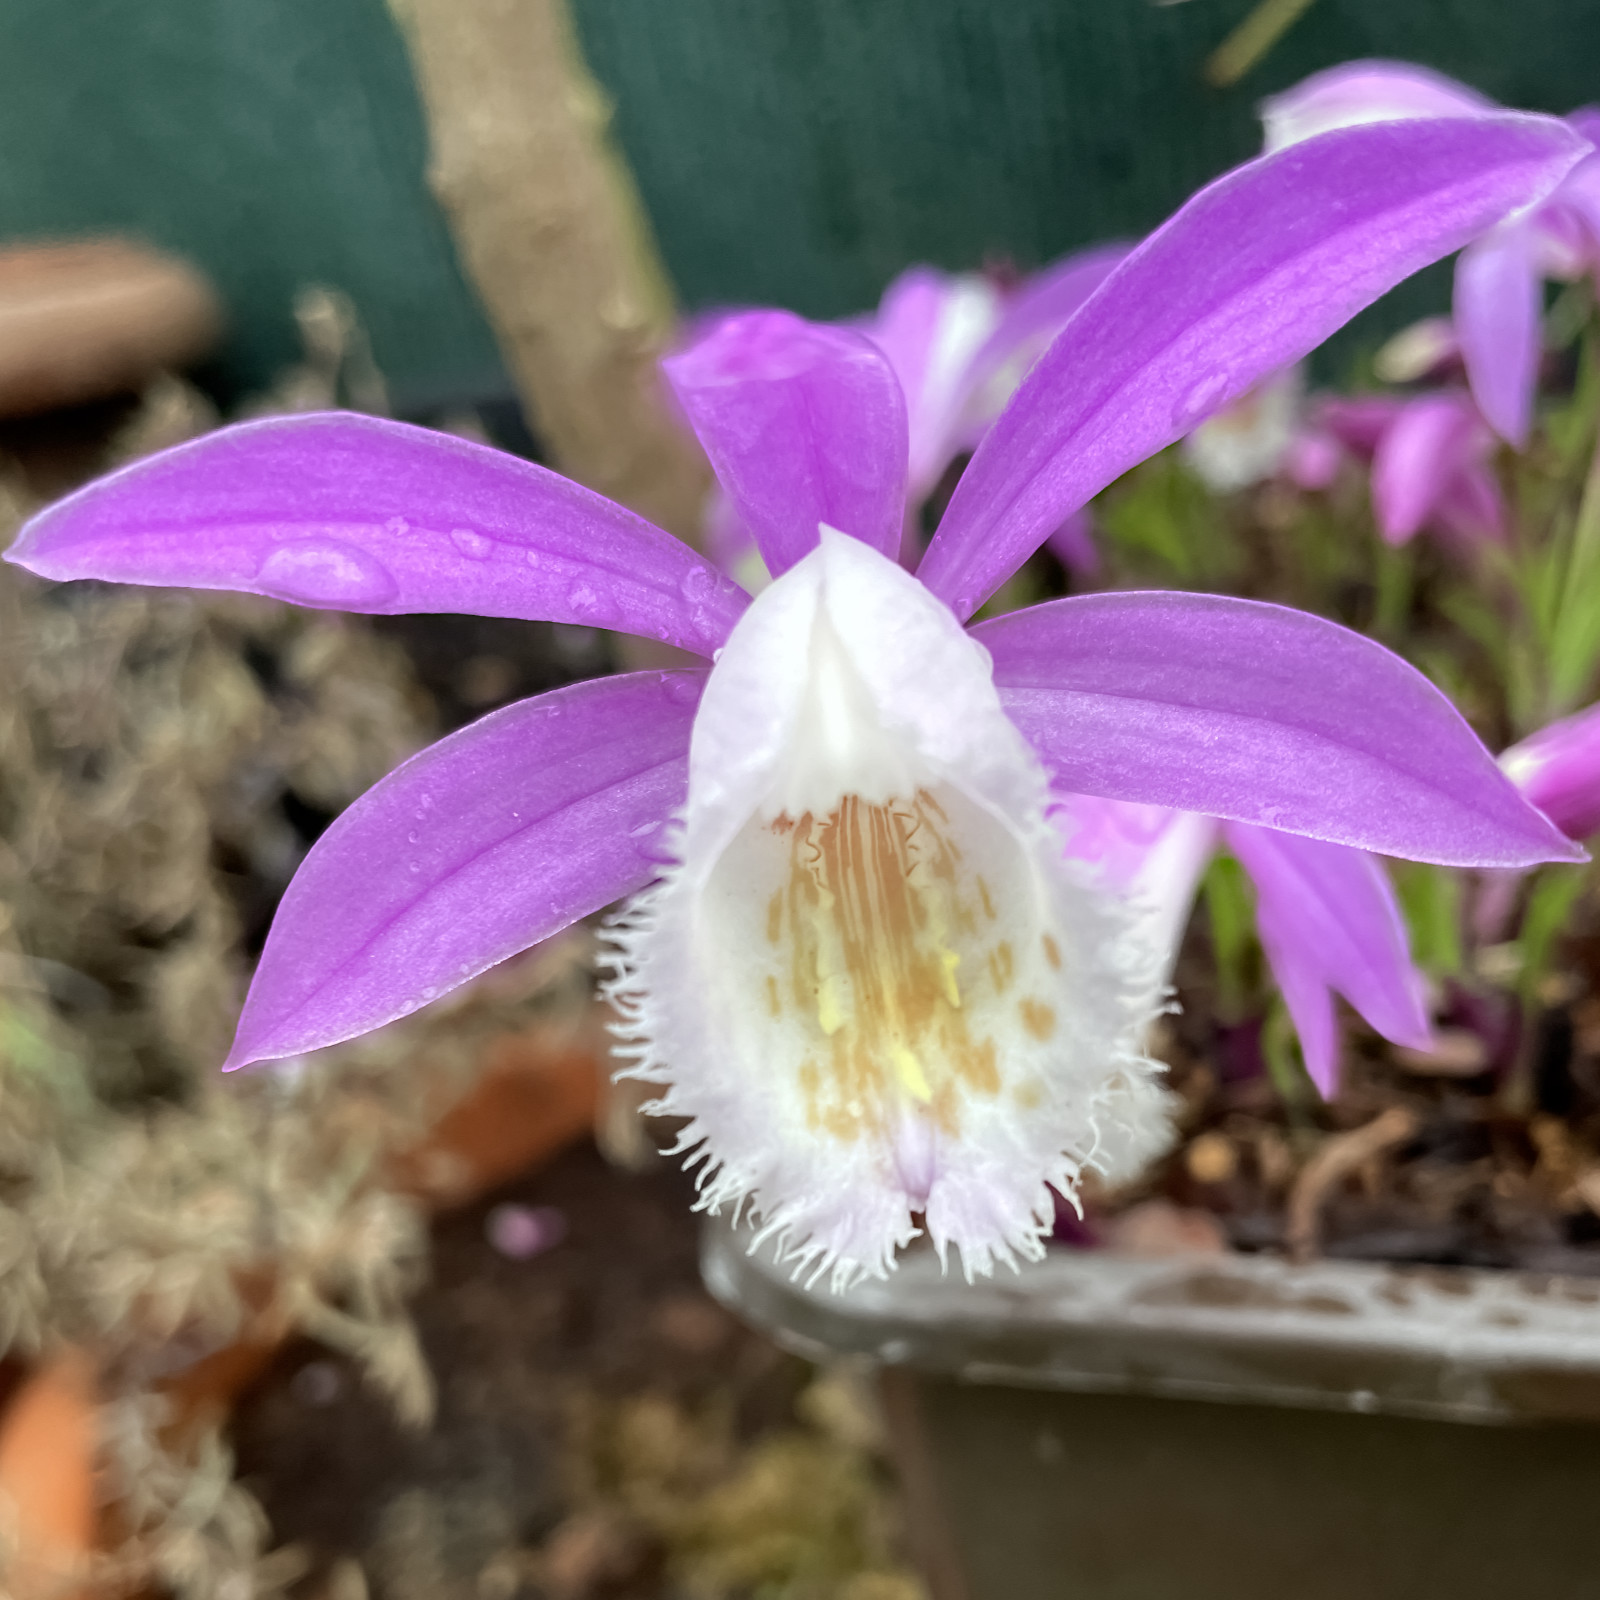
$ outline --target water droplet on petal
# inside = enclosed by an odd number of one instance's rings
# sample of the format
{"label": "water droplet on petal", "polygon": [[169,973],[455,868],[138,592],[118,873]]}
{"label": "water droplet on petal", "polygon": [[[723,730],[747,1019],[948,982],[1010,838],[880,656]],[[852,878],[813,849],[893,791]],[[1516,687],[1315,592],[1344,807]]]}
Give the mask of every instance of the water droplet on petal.
{"label": "water droplet on petal", "polygon": [[701,683],[697,680],[682,674],[671,673],[663,675],[662,683],[667,699],[676,704],[692,704],[698,699],[701,692]]}
{"label": "water droplet on petal", "polygon": [[538,568],[541,563],[541,556],[539,552],[534,550],[528,550],[525,555],[526,564],[531,568]]}
{"label": "water droplet on petal", "polygon": [[295,540],[272,549],[258,568],[255,581],[266,592],[280,598],[314,606],[374,607],[394,597],[399,589],[391,573],[367,552],[343,541],[315,538]]}
{"label": "water droplet on petal", "polygon": [[387,532],[397,537],[403,537],[411,533],[411,526],[406,518],[398,516],[388,519],[384,526]]}
{"label": "water droplet on petal", "polygon": [[408,834],[408,842],[414,844],[418,843],[420,836],[417,831],[413,831]]}
{"label": "water droplet on petal", "polygon": [[485,536],[473,530],[464,528],[452,529],[449,536],[452,543],[463,556],[475,560],[482,560],[489,554],[492,547],[492,541]]}
{"label": "water droplet on petal", "polygon": [[684,596],[691,601],[705,599],[717,589],[717,576],[709,567],[697,565],[690,568],[681,580],[680,587]]}
{"label": "water droplet on petal", "polygon": [[1186,431],[1196,426],[1220,408],[1227,398],[1231,385],[1231,375],[1224,370],[1208,374],[1195,382],[1180,397],[1173,407],[1173,426]]}
{"label": "water droplet on petal", "polygon": [[660,820],[652,820],[644,823],[630,830],[629,836],[636,839],[646,837],[655,833],[661,828],[662,824]]}
{"label": "water droplet on petal", "polygon": [[602,608],[600,598],[592,587],[581,584],[568,591],[567,602],[574,615],[580,618],[591,618],[597,615]]}

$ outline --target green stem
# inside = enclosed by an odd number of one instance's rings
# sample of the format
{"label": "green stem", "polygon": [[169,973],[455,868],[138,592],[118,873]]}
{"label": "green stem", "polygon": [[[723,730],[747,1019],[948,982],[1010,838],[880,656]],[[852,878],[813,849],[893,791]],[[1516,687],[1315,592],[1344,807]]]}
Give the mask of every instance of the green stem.
{"label": "green stem", "polygon": [[1414,597],[1415,561],[1410,544],[1396,548],[1380,542],[1377,577],[1378,583],[1373,631],[1381,639],[1393,641],[1403,637]]}
{"label": "green stem", "polygon": [[1207,60],[1204,71],[1205,79],[1216,88],[1230,88],[1263,59],[1275,44],[1311,5],[1312,0],[1262,0],[1223,41]]}

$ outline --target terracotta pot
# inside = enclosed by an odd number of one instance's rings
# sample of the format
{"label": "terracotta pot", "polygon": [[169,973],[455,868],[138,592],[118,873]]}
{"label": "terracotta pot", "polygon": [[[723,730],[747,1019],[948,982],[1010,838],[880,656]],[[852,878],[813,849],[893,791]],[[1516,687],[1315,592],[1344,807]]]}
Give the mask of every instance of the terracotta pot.
{"label": "terracotta pot", "polygon": [[421,1144],[396,1156],[390,1165],[389,1180],[437,1209],[466,1203],[540,1163],[593,1129],[608,1042],[597,1026],[578,1029],[538,1027],[500,1038],[491,1045],[487,1065],[470,1092],[446,1110]]}
{"label": "terracotta pot", "polygon": [[21,416],[137,390],[159,371],[180,369],[195,362],[215,344],[222,325],[220,302],[206,279],[191,265],[132,241],[113,238],[0,250],[0,417]]}
{"label": "terracotta pot", "polygon": [[0,1414],[0,1510],[17,1541],[12,1566],[5,1575],[9,1600],[75,1600],[90,1593],[83,1572],[95,1546],[97,1527],[95,1476],[98,1401],[95,1362],[85,1351],[67,1349],[24,1375]]}

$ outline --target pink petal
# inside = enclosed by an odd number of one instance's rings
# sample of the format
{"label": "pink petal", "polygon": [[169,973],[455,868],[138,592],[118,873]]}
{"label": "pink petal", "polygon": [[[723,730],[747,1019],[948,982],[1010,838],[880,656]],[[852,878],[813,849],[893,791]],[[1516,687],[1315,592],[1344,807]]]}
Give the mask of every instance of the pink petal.
{"label": "pink petal", "polygon": [[1311,76],[1288,91],[1265,100],[1260,108],[1267,150],[1273,151],[1336,129],[1398,119],[1483,116],[1496,112],[1496,104],[1467,86],[1434,71],[1408,63],[1380,60],[1347,62]]}
{"label": "pink petal", "polygon": [[1506,536],[1507,514],[1499,479],[1489,461],[1469,461],[1443,491],[1434,510],[1433,521],[1442,533],[1468,549],[1485,542],[1503,542]]}
{"label": "pink petal", "polygon": [[875,316],[860,325],[863,332],[886,354],[900,382],[906,399],[908,422],[908,498],[919,504],[934,489],[951,459],[965,447],[964,410],[970,392],[969,365],[999,317],[1000,292],[977,274],[951,275],[920,265],[901,274],[885,292]]}
{"label": "pink petal", "polygon": [[1322,491],[1330,488],[1335,481],[1344,456],[1343,448],[1331,434],[1312,427],[1303,427],[1292,440],[1284,466],[1285,474],[1293,484],[1306,491]]}
{"label": "pink petal", "polygon": [[1275,947],[1263,929],[1263,943],[1276,982],[1298,1036],[1307,1073],[1324,1099],[1337,1093],[1342,1042],[1331,988],[1318,971],[1304,959],[1305,953],[1299,946]]}
{"label": "pink petal", "polygon": [[1325,620],[1278,606],[1212,596],[1155,592],[1098,594],[1046,603],[984,623],[972,632],[993,655],[995,679],[1008,714],[1039,752],[1059,789],[1199,812],[1416,859],[1469,867],[1579,859],[1571,842],[1523,800],[1449,702],[1414,669],[1377,644]]}
{"label": "pink petal", "polygon": [[968,404],[981,433],[1003,409],[1029,370],[1077,311],[1132,250],[1132,245],[1120,241],[1090,247],[1055,261],[1030,277],[1007,305],[1001,320],[972,360],[965,381]]}
{"label": "pink petal", "polygon": [[1453,308],[1457,333],[1472,393],[1483,415],[1501,436],[1519,450],[1527,444],[1541,350],[1542,286],[1527,225],[1497,228],[1462,251],[1456,266]]}
{"label": "pink petal", "polygon": [[1377,522],[1384,539],[1395,546],[1407,543],[1429,520],[1453,483],[1487,444],[1486,430],[1471,400],[1463,393],[1420,396],[1403,404],[1377,445],[1372,467],[1372,495]]}
{"label": "pink petal", "polygon": [[1045,542],[1048,548],[1069,571],[1085,577],[1093,576],[1099,568],[1099,557],[1093,535],[1093,520],[1086,506],[1070,514]]}
{"label": "pink petal", "polygon": [[1267,374],[1296,361],[1387,288],[1549,192],[1588,147],[1563,122],[1510,114],[1476,119],[1389,123],[1331,133],[1243,166],[1201,191],[1108,277],[1034,368],[967,468],[920,571],[926,582],[963,617],[969,616],[1067,515],[1128,469],[1240,395]]}
{"label": "pink petal", "polygon": [[1312,408],[1313,425],[1326,430],[1345,448],[1359,456],[1368,457],[1372,455],[1406,402],[1400,395],[1377,394],[1345,397],[1331,395],[1319,397]]}
{"label": "pink petal", "polygon": [[1337,1058],[1323,1029],[1323,1008],[1309,993],[1313,985],[1341,993],[1377,1032],[1397,1043],[1426,1049],[1431,1041],[1422,978],[1412,963],[1405,929],[1391,884],[1381,864],[1366,851],[1231,822],[1225,829],[1226,840],[1257,886],[1257,927],[1275,973],[1287,973],[1288,981],[1280,985],[1298,1026],[1306,1013],[1307,1031],[1301,1037],[1309,1071],[1325,1094],[1332,1090]]}
{"label": "pink petal", "polygon": [[315,1050],[404,1016],[497,963],[651,881],[660,871],[663,826],[685,797],[689,733],[705,672],[639,673],[580,684],[506,707],[435,744],[395,770],[340,816],[313,848],[283,897],[246,1002],[228,1067]]}
{"label": "pink petal", "polygon": [[1547,814],[1556,825],[1574,839],[1584,839],[1600,831],[1600,706],[1592,706],[1583,712],[1551,724],[1502,753],[1499,764],[1531,803]]}
{"label": "pink petal", "polygon": [[28,523],[5,557],[47,578],[242,590],[320,608],[379,613],[451,612],[551,620],[639,633],[709,656],[721,645],[749,598],[684,544],[625,509],[543,468],[449,435],[352,413],[333,412],[244,422],[136,462],[47,507]]}
{"label": "pink petal", "polygon": [[698,344],[663,361],[663,368],[739,517],[753,533],[772,575],[776,577],[817,545],[819,524],[827,524],[893,556],[899,549],[906,484],[908,440],[905,402],[899,381],[884,354],[860,332],[810,323],[787,312],[762,310],[728,317]]}

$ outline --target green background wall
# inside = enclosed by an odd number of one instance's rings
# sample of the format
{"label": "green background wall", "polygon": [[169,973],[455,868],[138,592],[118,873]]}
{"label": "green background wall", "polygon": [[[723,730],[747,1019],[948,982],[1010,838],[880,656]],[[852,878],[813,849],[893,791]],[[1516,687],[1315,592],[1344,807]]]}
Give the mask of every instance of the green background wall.
{"label": "green background wall", "polygon": [[[1510,103],[1563,111],[1600,95],[1600,0],[1319,0],[1256,70],[1229,92],[1207,88],[1200,67],[1254,0],[579,0],[573,0],[590,64],[616,101],[616,131],[636,173],[670,269],[687,304],[770,301],[829,316],[870,305],[886,278],[916,258],[956,267],[1002,258],[1029,267],[1081,242],[1147,230],[1196,186],[1257,148],[1256,100],[1313,70],[1359,54],[1422,59]],[[218,377],[224,387],[258,383],[295,348],[286,310],[296,285],[311,280],[341,285],[357,299],[403,408],[416,411],[506,389],[493,347],[423,183],[425,135],[402,49],[380,0],[0,0],[0,240],[123,228],[191,253],[213,273],[234,311],[234,334]],[[1440,297],[1439,273],[1390,318]]]}

